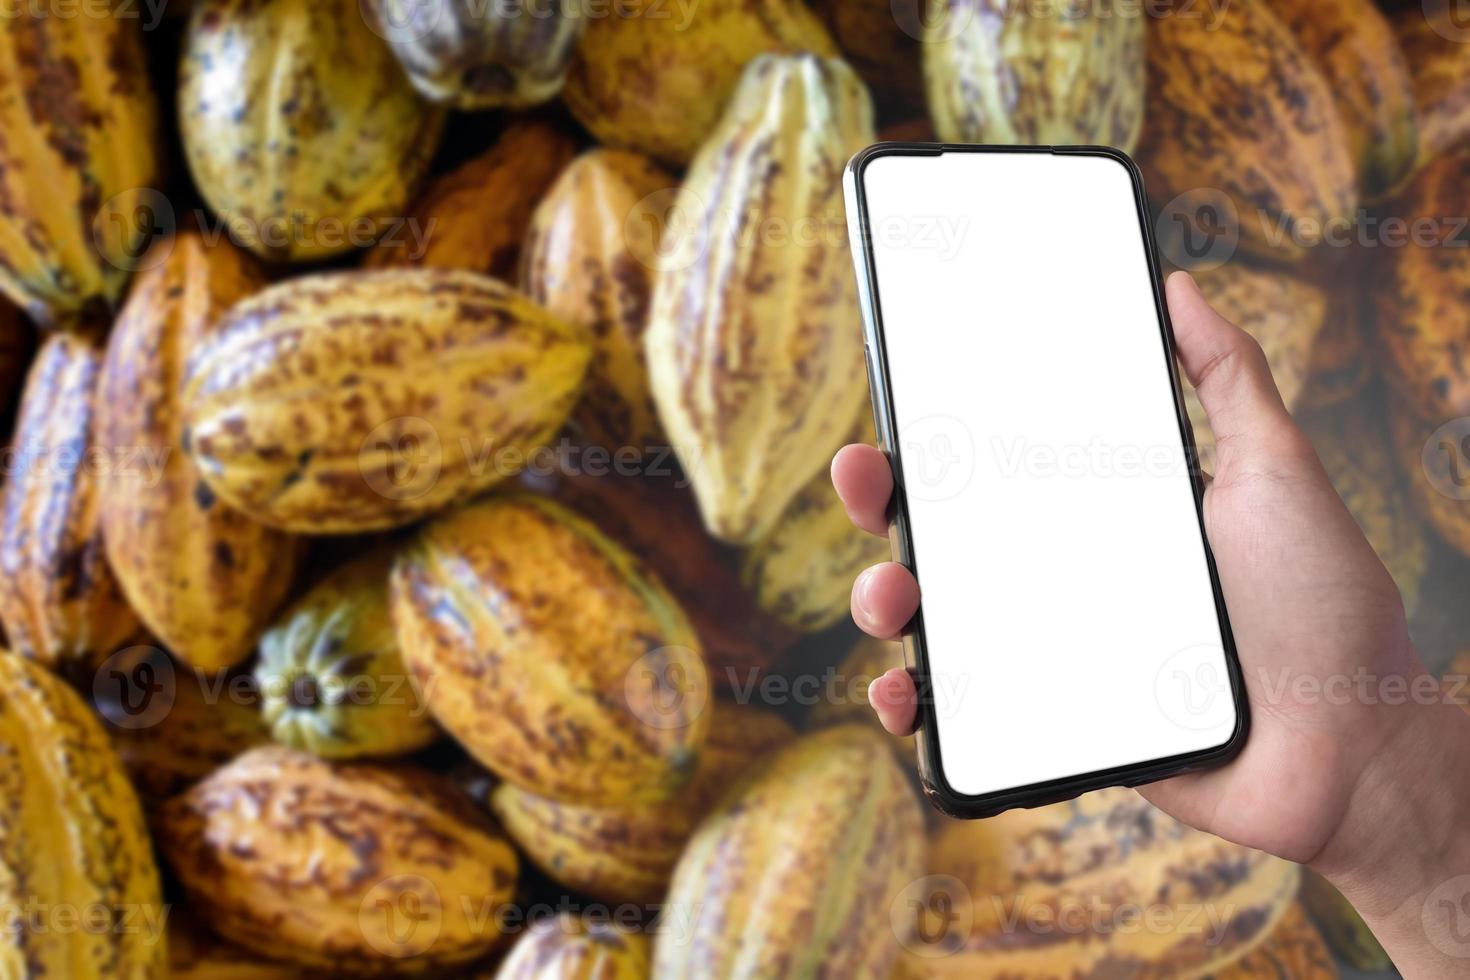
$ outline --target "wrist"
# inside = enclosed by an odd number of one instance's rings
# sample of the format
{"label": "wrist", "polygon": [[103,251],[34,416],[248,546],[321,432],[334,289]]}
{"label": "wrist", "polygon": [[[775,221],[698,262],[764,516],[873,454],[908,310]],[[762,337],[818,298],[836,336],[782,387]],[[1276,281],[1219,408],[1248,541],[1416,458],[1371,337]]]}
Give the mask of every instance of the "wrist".
{"label": "wrist", "polygon": [[1470,812],[1470,773],[1459,762],[1470,749],[1470,714],[1441,698],[1433,704],[1409,704],[1382,710],[1389,732],[1381,747],[1361,769],[1337,830],[1310,866],[1329,879],[1356,908],[1396,961],[1455,965],[1462,970],[1470,961],[1470,836],[1464,832],[1464,816]]}

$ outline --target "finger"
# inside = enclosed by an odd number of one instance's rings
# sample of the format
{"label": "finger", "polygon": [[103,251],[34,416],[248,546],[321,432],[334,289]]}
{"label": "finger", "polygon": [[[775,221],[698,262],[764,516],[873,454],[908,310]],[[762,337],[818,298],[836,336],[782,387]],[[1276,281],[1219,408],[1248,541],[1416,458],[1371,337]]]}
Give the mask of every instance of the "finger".
{"label": "finger", "polygon": [[873,680],[868,687],[867,698],[885,729],[894,735],[905,736],[915,731],[917,698],[916,686],[911,675],[904,668],[894,668]]}
{"label": "finger", "polygon": [[834,457],[831,468],[832,481],[851,521],[858,527],[876,535],[886,537],[888,532],[888,508],[893,492],[892,471],[887,457],[875,447],[861,444],[844,446]]}
{"label": "finger", "polygon": [[1265,354],[1255,339],[1211,308],[1192,276],[1178,271],[1166,281],[1166,292],[1180,364],[1196,391],[1216,438],[1220,468],[1230,467],[1232,459],[1256,451],[1270,451],[1288,441],[1295,442],[1295,429],[1271,374]]}
{"label": "finger", "polygon": [[865,632],[879,639],[891,639],[899,636],[917,611],[919,604],[919,588],[913,575],[906,567],[894,562],[887,562],[868,568],[858,576],[852,591],[851,608],[854,621]]}

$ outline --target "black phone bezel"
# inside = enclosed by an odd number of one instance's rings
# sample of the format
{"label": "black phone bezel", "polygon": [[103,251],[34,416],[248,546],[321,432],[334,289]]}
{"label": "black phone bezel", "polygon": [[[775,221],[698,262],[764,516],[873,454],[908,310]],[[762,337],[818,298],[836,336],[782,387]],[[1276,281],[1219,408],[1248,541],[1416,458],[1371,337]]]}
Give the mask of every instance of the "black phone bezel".
{"label": "black phone bezel", "polygon": [[938,156],[948,153],[1028,153],[1109,157],[1124,166],[1131,178],[1165,359],[1172,385],[1176,415],[1188,459],[1201,541],[1204,547],[1238,723],[1229,740],[1215,748],[977,795],[956,792],[945,776],[937,736],[937,721],[923,628],[922,607],[904,630],[906,658],[919,690],[917,746],[920,782],[931,804],[946,815],[967,819],[988,817],[1016,807],[1029,808],[1068,800],[1088,792],[1114,786],[1130,787],[1225,764],[1237,756],[1247,740],[1251,720],[1240,663],[1213,553],[1206,534],[1203,509],[1205,481],[1183,395],[1176,361],[1174,335],[1163,292],[1161,271],[1141,172],[1131,157],[1120,149],[1102,146],[994,145],[881,141],[855,154],[847,168],[859,237],[853,247],[862,300],[870,392],[879,444],[893,466],[895,487],[890,524],[895,559],[917,574],[887,361],[880,299],[863,180],[864,171],[871,162],[885,156]]}

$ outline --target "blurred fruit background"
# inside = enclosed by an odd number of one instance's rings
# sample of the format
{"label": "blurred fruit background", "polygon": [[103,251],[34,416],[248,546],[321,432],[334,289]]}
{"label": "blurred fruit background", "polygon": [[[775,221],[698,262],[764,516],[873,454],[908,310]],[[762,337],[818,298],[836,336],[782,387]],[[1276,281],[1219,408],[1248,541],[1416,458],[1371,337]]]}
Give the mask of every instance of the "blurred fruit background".
{"label": "blurred fruit background", "polygon": [[1263,342],[1285,397],[1403,593],[1420,653],[1460,691],[1470,614],[1470,21],[1452,0],[1160,0],[29,0],[0,16],[0,417],[5,429],[0,545],[0,976],[69,978],[504,977],[1311,978],[1394,975],[1382,951],[1329,885],[1294,866],[1186,829],[1122,789],[970,824],[944,820],[919,802],[908,741],[882,735],[863,702],[867,680],[903,659],[897,646],[858,638],[846,612],[850,579],[888,547],[849,528],[825,478],[835,448],[872,435],[839,176],[850,154],[876,139],[1113,144],[1134,153],[1145,173],[1164,259],[1195,271],[1209,299]]}

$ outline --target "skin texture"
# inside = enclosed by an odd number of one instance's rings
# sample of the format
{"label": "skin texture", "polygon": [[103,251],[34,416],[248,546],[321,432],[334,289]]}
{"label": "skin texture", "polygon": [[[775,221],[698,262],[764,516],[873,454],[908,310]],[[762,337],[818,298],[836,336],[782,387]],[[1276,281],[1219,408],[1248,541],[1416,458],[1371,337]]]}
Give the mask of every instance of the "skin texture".
{"label": "skin texture", "polygon": [[99,445],[137,453],[137,465],[119,468],[105,479],[100,501],[102,527],[109,561],[129,601],[151,633],[177,656],[199,671],[218,672],[242,661],[290,589],[299,550],[298,540],[263,526],[223,504],[207,486],[183,446],[183,395],[188,359],[212,337],[219,320],[232,305],[264,287],[264,278],[253,260],[225,239],[210,247],[198,234],[188,233],[156,245],[109,336],[99,384],[96,428]]}
{"label": "skin texture", "polygon": [[615,451],[624,445],[642,449],[662,444],[662,431],[650,391],[643,341],[652,290],[653,269],[645,262],[657,249],[655,229],[640,219],[639,207],[650,195],[677,187],[677,180],[648,158],[625,151],[595,149],[579,157],[558,179],[536,209],[527,237],[520,283],[527,294],[557,316],[587,328],[594,341],[594,355],[586,391],[574,415],[589,441]]}
{"label": "skin texture", "polygon": [[[1428,937],[1419,912],[1436,885],[1470,869],[1457,817],[1470,805],[1470,784],[1436,763],[1449,746],[1470,746],[1470,716],[1439,699],[1297,697],[1285,677],[1336,678],[1364,669],[1371,677],[1413,685],[1428,677],[1411,644],[1399,592],[1329,481],[1313,449],[1286,412],[1259,345],[1212,310],[1187,274],[1174,274],[1166,285],[1181,366],[1197,391],[1220,443],[1219,464],[1205,498],[1205,520],[1243,667],[1254,722],[1242,755],[1224,767],[1142,787],[1144,797],[1183,822],[1238,843],[1311,866],[1329,878],[1354,903],[1405,975],[1448,978],[1461,975],[1463,965],[1441,951],[1456,948],[1453,937]],[[890,562],[866,571],[854,585],[852,609],[859,626],[874,636],[897,636],[919,606],[918,586],[909,570]],[[883,535],[893,480],[886,459],[872,447],[848,446],[833,460],[833,480],[856,524]],[[869,696],[889,730],[904,732],[914,725],[914,685],[907,672],[892,671],[875,681]]]}
{"label": "skin texture", "polygon": [[159,980],[166,975],[167,963],[161,935],[165,914],[152,847],[138,801],[94,714],[72,690],[43,668],[11,652],[0,649],[0,739],[7,748],[0,756],[0,903],[22,917],[60,923],[44,911],[64,904],[79,910],[82,923],[93,905],[117,910],[107,929],[6,929],[0,937],[0,975],[8,977],[65,977],[71,980]]}
{"label": "skin texture", "polygon": [[872,112],[864,86],[844,63],[810,56],[760,58],[749,66],[724,117],[687,174],[677,202],[687,224],[670,224],[663,238],[694,254],[669,259],[656,278],[645,344],[652,390],[665,431],[689,475],[710,533],[727,544],[750,544],[772,529],[786,506],[822,468],[822,459],[845,438],[862,401],[865,375],[857,303],[838,175],[854,153],[873,140]]}
{"label": "skin texture", "polygon": [[51,327],[76,317],[105,317],[117,301],[154,220],[160,180],[156,148],[160,145],[155,97],[151,87],[136,9],[118,0],[88,7],[84,15],[9,17],[0,38],[0,292],[28,311],[37,322]]}

